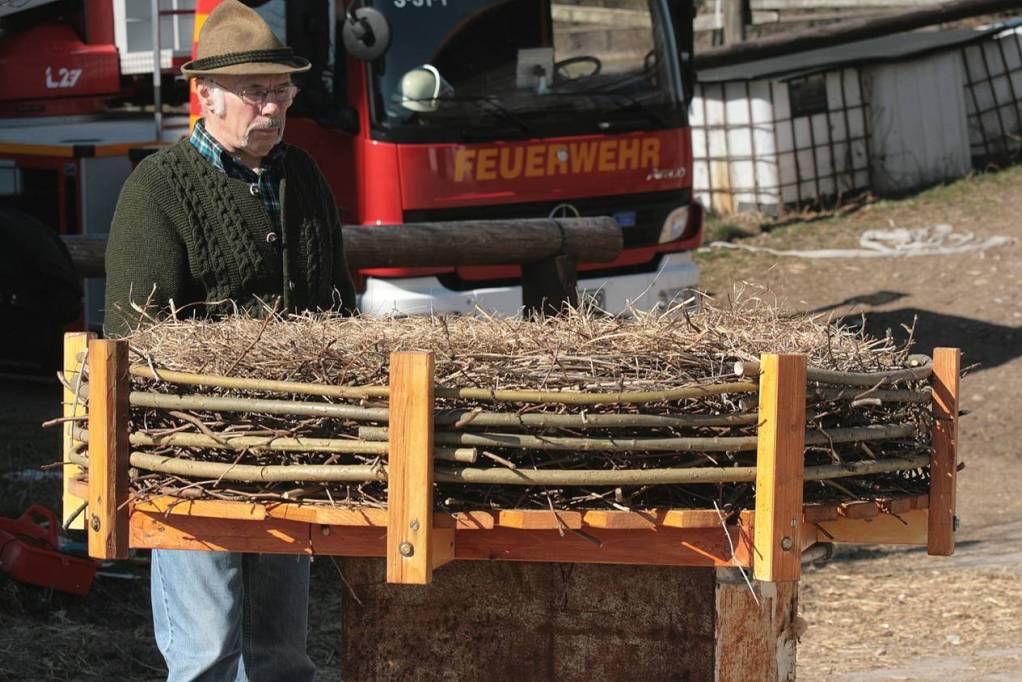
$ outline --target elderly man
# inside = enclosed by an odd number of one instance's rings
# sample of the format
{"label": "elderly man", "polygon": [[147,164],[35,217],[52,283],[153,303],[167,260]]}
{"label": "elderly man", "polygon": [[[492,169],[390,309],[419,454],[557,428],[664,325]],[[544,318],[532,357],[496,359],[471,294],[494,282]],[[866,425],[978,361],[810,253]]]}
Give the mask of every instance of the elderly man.
{"label": "elderly man", "polygon": [[[281,312],[322,309],[355,310],[354,290],[343,254],[338,214],[331,192],[317,166],[305,152],[282,142],[286,113],[297,91],[290,75],[307,70],[310,63],[281,44],[258,14],[235,0],[225,0],[209,15],[200,33],[196,59],[182,67],[183,74],[194,79],[203,114],[190,138],[145,159],[125,182],[113,220],[107,250],[106,327],[108,335],[125,335],[155,311],[171,309],[180,314],[218,315],[239,308],[257,311],[273,305]],[[309,566],[307,557],[155,549],[152,554],[152,601],[156,639],[169,668],[169,680],[308,680],[315,670],[306,652]]]}

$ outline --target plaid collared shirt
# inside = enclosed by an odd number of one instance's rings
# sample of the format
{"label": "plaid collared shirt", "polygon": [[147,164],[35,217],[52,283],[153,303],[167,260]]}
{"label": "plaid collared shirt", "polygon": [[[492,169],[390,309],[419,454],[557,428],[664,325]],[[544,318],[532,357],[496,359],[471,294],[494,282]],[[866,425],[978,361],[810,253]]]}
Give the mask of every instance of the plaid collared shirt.
{"label": "plaid collared shirt", "polygon": [[199,119],[195,125],[189,141],[194,148],[217,169],[222,171],[229,177],[243,181],[256,188],[253,192],[257,194],[264,208],[271,219],[276,233],[280,236],[282,223],[281,208],[279,197],[279,183],[282,171],[282,163],[285,153],[285,143],[276,144],[263,159],[263,163],[259,174],[239,162],[206,131],[203,120]]}

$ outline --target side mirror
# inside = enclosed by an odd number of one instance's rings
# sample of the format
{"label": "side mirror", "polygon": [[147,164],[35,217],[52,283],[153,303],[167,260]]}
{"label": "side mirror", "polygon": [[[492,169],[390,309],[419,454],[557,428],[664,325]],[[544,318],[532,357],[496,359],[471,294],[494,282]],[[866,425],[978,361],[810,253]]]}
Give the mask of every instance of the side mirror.
{"label": "side mirror", "polygon": [[389,47],[391,34],[388,21],[380,11],[370,7],[360,7],[356,9],[349,8],[342,29],[342,40],[346,50],[352,57],[365,61],[372,61],[383,55]]}
{"label": "side mirror", "polygon": [[403,74],[399,85],[400,105],[406,109],[418,112],[432,112],[438,109],[441,97],[453,95],[453,89],[442,77],[437,69],[433,65],[425,64]]}

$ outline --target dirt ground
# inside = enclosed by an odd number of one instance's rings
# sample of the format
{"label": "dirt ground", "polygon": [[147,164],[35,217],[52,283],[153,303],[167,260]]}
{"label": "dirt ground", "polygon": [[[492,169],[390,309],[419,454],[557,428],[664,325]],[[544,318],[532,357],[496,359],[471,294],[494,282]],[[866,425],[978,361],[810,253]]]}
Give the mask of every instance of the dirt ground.
{"label": "dirt ground", "polygon": [[[1022,480],[1022,429],[1015,413],[1022,397],[1022,241],[978,254],[892,259],[801,259],[711,249],[697,255],[706,289],[716,297],[731,295],[733,284],[744,286],[746,294],[777,299],[789,309],[863,320],[871,333],[903,335],[914,322],[918,352],[929,353],[934,346],[959,346],[970,369],[964,381],[960,450],[966,467],[960,474],[958,551],[952,559],[928,557],[920,549],[843,548],[828,565],[808,570],[802,583],[801,610],[808,626],[799,646],[799,678],[805,680],[1022,680],[1022,498],[1016,489]],[[165,669],[152,641],[145,560],[105,567],[91,594],[81,600],[18,584],[0,573],[0,680],[160,679]],[[763,232],[753,221],[712,226],[717,234],[747,233],[741,243],[784,249],[854,247],[863,229],[951,224],[956,230],[1021,238],[1022,167],[970,178],[902,200],[870,202],[835,216],[803,217]],[[25,480],[20,473],[59,458],[60,433],[40,430],[40,421],[58,415],[60,395],[56,382],[32,383],[2,378],[0,392],[0,516],[18,516],[32,501],[59,508],[59,479]],[[325,679],[337,679],[341,592],[333,562],[314,562],[311,652]]]}
{"label": "dirt ground", "polygon": [[[1001,235],[1017,238],[1016,243],[981,253],[893,259],[809,259],[715,250],[699,254],[705,288],[717,296],[727,296],[733,284],[745,282],[745,293],[778,299],[789,309],[864,320],[870,334],[906,336],[905,326],[915,326],[916,351],[929,354],[936,345],[963,348],[963,366],[972,366],[962,383],[962,407],[970,413],[961,419],[960,452],[966,467],[959,475],[957,554],[952,558],[929,557],[920,549],[844,548],[826,567],[809,571],[801,584],[801,614],[809,624],[798,651],[799,678],[807,680],[1022,680],[1022,498],[1017,493],[1022,477],[1022,431],[1016,411],[1022,392],[1022,223],[1018,219],[1022,196],[1022,168],[971,177],[900,201],[878,201],[841,215],[794,223],[743,239],[742,243],[788,250],[855,247],[862,230],[892,227],[916,228],[943,223],[981,237]],[[758,232],[755,226],[715,225],[717,233]]]}

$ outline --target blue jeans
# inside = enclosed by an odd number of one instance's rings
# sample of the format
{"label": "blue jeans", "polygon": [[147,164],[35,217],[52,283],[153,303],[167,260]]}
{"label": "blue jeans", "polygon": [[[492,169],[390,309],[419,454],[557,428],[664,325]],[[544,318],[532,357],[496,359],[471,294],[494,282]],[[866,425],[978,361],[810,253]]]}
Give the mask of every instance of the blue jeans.
{"label": "blue jeans", "polygon": [[168,682],[201,681],[220,682],[277,680],[295,682],[313,679],[315,668],[306,651],[308,622],[309,558],[304,556],[173,550],[153,550],[151,561],[151,597],[156,641],[169,669]]}

